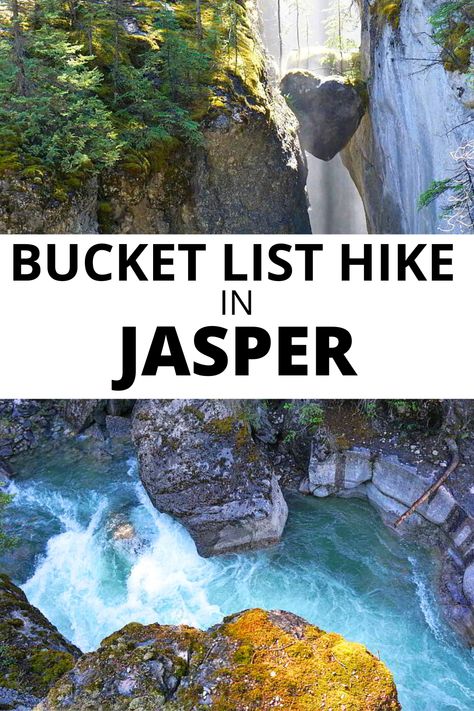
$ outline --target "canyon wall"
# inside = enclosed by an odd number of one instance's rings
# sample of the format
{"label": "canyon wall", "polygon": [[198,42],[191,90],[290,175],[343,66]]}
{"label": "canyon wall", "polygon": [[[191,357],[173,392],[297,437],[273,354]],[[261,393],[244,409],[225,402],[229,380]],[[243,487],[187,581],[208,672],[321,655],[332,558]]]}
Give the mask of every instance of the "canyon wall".
{"label": "canyon wall", "polygon": [[473,90],[468,73],[447,71],[440,60],[440,50],[431,37],[433,30],[429,19],[440,5],[439,1],[427,0],[402,1],[399,18],[392,22],[376,10],[376,3],[360,0],[362,26],[361,66],[363,79],[367,82],[369,102],[368,109],[357,132],[343,153],[343,160],[360,192],[365,206],[370,233],[434,233],[438,231],[443,198],[421,211],[417,206],[418,198],[429,186],[432,181],[450,178],[456,165],[450,154],[473,138]]}
{"label": "canyon wall", "polygon": [[[199,139],[193,143],[174,138],[157,145],[151,154],[137,155],[123,160],[92,178],[70,179],[66,176],[26,177],[11,170],[0,175],[0,233],[259,233],[310,233],[306,189],[307,166],[298,141],[296,120],[279,93],[274,91],[269,81],[257,25],[257,16],[254,2],[236,3],[239,20],[242,59],[236,67],[222,69],[222,74],[208,90],[199,109]],[[136,26],[131,5],[130,27]],[[140,39],[147,34],[140,30]]]}

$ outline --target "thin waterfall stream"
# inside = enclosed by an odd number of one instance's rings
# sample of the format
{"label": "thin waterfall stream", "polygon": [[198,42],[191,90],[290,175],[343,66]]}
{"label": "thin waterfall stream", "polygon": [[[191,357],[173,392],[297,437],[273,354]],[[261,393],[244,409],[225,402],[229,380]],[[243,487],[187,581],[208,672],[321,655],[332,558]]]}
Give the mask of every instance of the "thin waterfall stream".
{"label": "thin waterfall stream", "polygon": [[[300,0],[258,0],[262,21],[262,33],[264,45],[274,64],[275,74],[283,76],[288,69],[306,69],[318,71],[318,51],[324,47],[328,39],[328,33],[325,25],[331,0],[317,0],[310,4]],[[367,228],[363,203],[355,185],[352,180],[339,155],[327,162],[318,159],[306,152],[308,167],[307,189],[310,206],[309,213],[313,234],[367,234]],[[278,16],[280,7],[280,24]]]}
{"label": "thin waterfall stream", "polygon": [[431,557],[417,546],[402,541],[383,525],[376,512],[364,501],[324,500],[298,496],[289,497],[290,516],[281,544],[266,550],[206,559],[200,557],[188,532],[178,523],[153,508],[141,484],[132,450],[122,449],[111,458],[99,457],[87,440],[77,440],[56,450],[25,455],[15,461],[16,477],[10,488],[15,497],[8,509],[7,525],[22,543],[13,552],[3,556],[2,568],[21,584],[29,599],[68,637],[85,651],[96,648],[102,638],[130,622],[188,623],[204,629],[221,620],[224,615],[250,607],[291,610],[325,629],[362,643],[383,660],[393,672],[404,711],[468,711],[474,707],[474,673],[472,652],[464,648],[441,618],[434,592],[435,565]]}

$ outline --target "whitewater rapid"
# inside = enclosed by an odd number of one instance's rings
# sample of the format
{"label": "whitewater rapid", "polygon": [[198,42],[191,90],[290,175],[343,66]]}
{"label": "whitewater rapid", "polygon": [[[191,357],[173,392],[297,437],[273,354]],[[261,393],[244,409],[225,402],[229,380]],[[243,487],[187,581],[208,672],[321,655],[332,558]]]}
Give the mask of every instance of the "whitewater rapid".
{"label": "whitewater rapid", "polygon": [[365,502],[294,497],[289,499],[290,515],[282,543],[265,551],[206,559],[200,557],[189,534],[180,524],[154,509],[140,483],[135,459],[121,456],[101,461],[73,448],[45,456],[31,456],[15,464],[18,474],[10,490],[16,497],[10,509],[10,524],[23,541],[19,551],[5,562],[6,568],[22,586],[29,599],[72,641],[84,651],[95,649],[104,637],[130,622],[176,624],[185,623],[206,629],[233,612],[251,607],[291,610],[323,628],[363,643],[392,669],[404,711],[467,711],[474,708],[474,675],[472,654],[460,646],[442,619],[434,592],[434,569],[429,557],[416,548],[402,543],[383,524]]}

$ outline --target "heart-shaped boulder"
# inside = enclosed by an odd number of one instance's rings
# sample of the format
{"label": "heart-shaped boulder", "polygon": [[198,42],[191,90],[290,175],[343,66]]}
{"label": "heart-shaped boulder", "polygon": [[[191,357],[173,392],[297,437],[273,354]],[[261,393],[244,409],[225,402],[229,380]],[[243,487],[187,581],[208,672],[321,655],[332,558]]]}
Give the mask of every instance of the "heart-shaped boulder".
{"label": "heart-shaped boulder", "polygon": [[356,131],[364,113],[363,101],[356,89],[341,77],[333,77],[321,78],[308,71],[297,70],[287,73],[280,83],[280,88],[290,107],[298,118],[300,125],[300,137],[303,148],[316,157],[328,162],[345,147]]}

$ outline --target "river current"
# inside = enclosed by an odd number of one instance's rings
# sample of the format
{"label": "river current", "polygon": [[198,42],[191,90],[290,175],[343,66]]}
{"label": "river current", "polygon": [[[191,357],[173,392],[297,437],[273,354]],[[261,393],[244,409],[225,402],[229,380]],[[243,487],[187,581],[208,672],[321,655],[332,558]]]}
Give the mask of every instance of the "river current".
{"label": "river current", "polygon": [[326,630],[338,632],[352,640],[363,643],[392,669],[404,711],[467,711],[474,708],[474,660],[471,652],[462,647],[441,617],[434,595],[434,564],[428,555],[399,539],[383,525],[375,511],[362,501],[322,500],[294,496],[289,499],[290,516],[281,544],[268,550],[209,559],[201,559],[189,534],[181,525],[153,508],[138,479],[136,459],[125,450],[112,457],[92,457],[87,441],[78,441],[58,450],[25,456],[15,462],[16,477],[10,488],[15,497],[8,510],[7,525],[20,541],[13,554],[3,555],[2,565],[23,588],[30,600],[71,640],[86,652],[97,647],[103,637],[129,622],[187,623],[204,629],[220,621],[224,615],[250,607],[276,608],[293,611]]}

